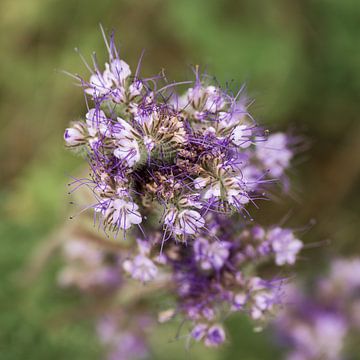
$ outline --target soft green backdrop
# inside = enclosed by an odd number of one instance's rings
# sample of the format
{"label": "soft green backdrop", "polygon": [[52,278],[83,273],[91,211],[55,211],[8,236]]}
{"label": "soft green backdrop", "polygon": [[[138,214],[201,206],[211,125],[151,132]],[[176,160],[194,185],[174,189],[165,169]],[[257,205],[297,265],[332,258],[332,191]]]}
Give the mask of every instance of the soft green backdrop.
{"label": "soft green backdrop", "polygon": [[[309,243],[331,240],[331,244],[307,250],[298,267],[299,272],[310,274],[326,267],[329,256],[360,254],[359,217],[360,128],[359,111],[360,81],[360,4],[357,0],[103,0],[1,0],[0,5],[0,165],[0,239],[0,358],[6,360],[79,359],[99,359],[101,351],[93,335],[91,320],[85,316],[73,317],[73,307],[83,301],[56,288],[54,277],[60,261],[54,259],[36,280],[27,278],[26,266],[33,251],[54,229],[66,221],[66,190],[67,174],[75,173],[81,162],[63,148],[62,133],[67,123],[84,113],[82,93],[61,70],[86,74],[86,69],[73,49],[78,46],[86,56],[95,50],[101,60],[105,52],[98,24],[102,23],[107,30],[115,29],[124,57],[134,67],[142,49],[147,49],[143,65],[143,74],[158,73],[164,66],[170,79],[183,80],[191,75],[190,65],[199,63],[223,83],[230,81],[235,88],[246,82],[250,96],[256,99],[253,109],[254,116],[271,129],[293,130],[304,136],[307,150],[299,156],[291,176],[294,184],[290,199],[281,199],[269,216],[263,216],[275,204],[262,204],[260,212],[253,215],[260,221],[277,221],[291,211],[289,225],[301,227],[316,219],[317,223],[302,236]],[[154,359],[241,359],[246,360],[281,359],[270,341],[271,333],[255,334],[243,319],[234,319],[230,323],[232,343],[219,351],[206,351],[196,348],[186,352],[182,343],[171,342],[173,329],[163,327],[154,331],[155,352]]]}

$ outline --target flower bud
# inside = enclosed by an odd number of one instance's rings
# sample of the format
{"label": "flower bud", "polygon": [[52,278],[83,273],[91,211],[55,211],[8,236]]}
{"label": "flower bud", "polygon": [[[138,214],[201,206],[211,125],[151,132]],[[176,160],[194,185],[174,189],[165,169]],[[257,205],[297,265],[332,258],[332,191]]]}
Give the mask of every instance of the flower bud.
{"label": "flower bud", "polygon": [[66,143],[66,145],[72,147],[76,146],[83,145],[86,143],[86,132],[84,126],[80,123],[76,123],[71,127],[66,129],[64,135],[64,139]]}

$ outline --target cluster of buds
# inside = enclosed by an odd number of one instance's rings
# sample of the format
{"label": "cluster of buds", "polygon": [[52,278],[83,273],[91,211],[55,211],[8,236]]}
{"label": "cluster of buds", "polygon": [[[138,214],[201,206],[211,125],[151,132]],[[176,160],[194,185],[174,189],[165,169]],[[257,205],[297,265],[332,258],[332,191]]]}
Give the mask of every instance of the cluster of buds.
{"label": "cluster of buds", "polygon": [[282,311],[275,322],[275,326],[283,343],[291,349],[287,357],[288,360],[315,360],[319,359],[340,360],[346,358],[352,359],[351,344],[356,344],[360,333],[360,258],[352,259],[336,259],[332,264],[328,274],[315,280],[307,296],[304,286],[289,286],[286,292],[288,306]]}
{"label": "cluster of buds", "polygon": [[[180,316],[190,323],[189,337],[208,346],[219,346],[226,338],[222,323],[228,312],[245,312],[258,322],[262,322],[275,311],[282,298],[281,289],[284,278],[275,278],[262,270],[264,262],[273,262],[275,266],[293,265],[303,245],[292,230],[274,226],[266,228],[256,225],[250,215],[251,209],[258,200],[267,198],[266,193],[275,182],[286,182],[286,171],[294,154],[292,138],[282,133],[269,134],[256,123],[248,110],[251,103],[241,90],[236,94],[219,86],[207,76],[199,73],[198,67],[194,68],[195,80],[182,83],[167,83],[163,75],[142,79],[139,75],[139,65],[133,76],[128,64],[119,57],[112,36],[109,42],[105,38],[109,59],[102,70],[95,60],[89,81],[77,76],[85,93],[87,109],[84,119],[75,122],[64,132],[65,143],[70,148],[81,149],[89,162],[90,178],[74,180],[75,186],[85,185],[93,193],[94,203],[89,205],[101,230],[117,239],[120,232],[133,245],[124,253],[116,253],[123,273],[132,279],[148,284],[162,282],[176,300],[174,306],[158,314],[161,322]],[[180,96],[177,90],[185,84],[191,84]]]}

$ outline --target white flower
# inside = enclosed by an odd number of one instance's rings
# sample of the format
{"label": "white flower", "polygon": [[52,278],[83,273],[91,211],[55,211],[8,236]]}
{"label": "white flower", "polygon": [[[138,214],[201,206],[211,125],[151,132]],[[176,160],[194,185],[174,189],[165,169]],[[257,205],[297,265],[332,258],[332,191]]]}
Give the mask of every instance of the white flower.
{"label": "white flower", "polygon": [[203,195],[204,199],[218,198],[222,198],[228,202],[229,204],[239,208],[248,203],[250,199],[247,193],[243,188],[245,185],[241,179],[237,177],[227,178],[221,181],[218,179],[212,181],[208,178],[199,177],[195,179],[195,189],[205,188]]}
{"label": "white flower", "polygon": [[220,109],[225,105],[225,102],[221,94],[220,89],[217,88],[213,86],[209,86],[205,88],[205,93],[206,99],[205,104],[203,110],[208,111],[214,113],[218,111]]}
{"label": "white flower", "polygon": [[204,195],[204,199],[209,199],[213,197],[220,197],[221,195],[221,185],[220,181],[216,181],[218,182],[213,182],[210,186],[205,192]]}
{"label": "white flower", "polygon": [[150,137],[148,136],[144,136],[143,140],[146,150],[147,148],[148,153],[152,153],[150,152],[155,148],[156,144],[154,140]]}
{"label": "white flower", "polygon": [[241,207],[249,203],[250,199],[247,193],[244,191],[238,186],[234,186],[234,187],[228,189],[227,192],[227,199],[228,203],[237,207]]}
{"label": "white flower", "polygon": [[112,100],[116,103],[119,103],[126,102],[127,99],[126,90],[124,87],[115,87],[111,92],[111,96]]}
{"label": "white flower", "polygon": [[210,180],[209,178],[199,177],[194,180],[194,185],[195,189],[199,189],[203,188],[209,184]]}
{"label": "white flower", "polygon": [[256,166],[248,164],[245,164],[241,169],[242,178],[242,182],[245,184],[248,190],[255,190],[261,182],[261,178],[263,177],[263,172]]}
{"label": "white flower", "polygon": [[194,207],[200,209],[202,206],[201,202],[199,200],[199,194],[195,193],[193,193],[193,194],[182,197],[178,202],[179,207],[183,208]]}
{"label": "white flower", "polygon": [[118,59],[114,59],[110,64],[110,65],[106,63],[105,66],[106,68],[104,72],[104,77],[106,74],[107,78],[108,78],[112,80],[116,86],[119,86],[124,85],[124,81],[131,75],[131,71],[129,66],[125,61]]}
{"label": "white flower", "polygon": [[175,208],[171,208],[166,214],[164,220],[164,224],[168,226],[172,232],[176,235],[191,235],[195,234],[198,230],[204,226],[205,221],[202,217],[198,212],[194,210],[186,209],[179,211]]}
{"label": "white flower", "polygon": [[243,119],[243,114],[242,116],[238,116],[236,113],[232,112],[220,112],[219,115],[219,124],[218,126],[219,130],[230,129],[234,127],[240,123]]}
{"label": "white flower", "polygon": [[118,139],[120,139],[126,137],[130,139],[135,139],[133,135],[135,131],[131,124],[119,117],[117,117],[117,121],[118,122],[113,125],[113,136]]}
{"label": "white flower", "polygon": [[272,176],[277,177],[281,176],[286,168],[289,166],[291,159],[293,155],[291,151],[287,148],[288,141],[286,135],[282,133],[276,133],[268,137],[267,141],[257,144],[256,154],[259,159],[269,171]]}
{"label": "white flower", "polygon": [[106,63],[105,66],[105,70],[102,74],[98,72],[92,75],[91,75],[89,83],[90,83],[90,87],[84,90],[86,93],[94,97],[98,96],[105,95],[111,92],[114,85],[119,89],[124,86],[125,81],[131,74],[130,68],[128,64],[122,60],[118,59],[114,59],[110,64]]}
{"label": "white flower", "polygon": [[271,242],[273,251],[275,252],[275,260],[276,264],[280,266],[286,264],[294,264],[296,260],[296,256],[303,246],[303,243],[299,240],[295,238],[293,232],[288,229],[284,229],[277,227],[269,231],[268,236],[268,240]]}
{"label": "white flower", "polygon": [[138,254],[132,259],[125,260],[123,263],[123,268],[126,272],[130,274],[133,279],[139,280],[145,283],[152,280],[156,277],[158,273],[158,269],[154,262],[149,258],[150,253],[151,249],[151,244],[149,241],[145,241],[140,239],[137,239],[138,250]]}
{"label": "white flower", "polygon": [[242,148],[246,148],[250,146],[252,144],[251,143],[250,139],[252,134],[252,130],[246,125],[237,125],[232,132],[232,140],[234,144]]}
{"label": "white flower", "polygon": [[199,107],[200,107],[204,97],[206,96],[206,94],[203,87],[199,86],[195,86],[194,88],[189,88],[187,91],[187,97],[188,103],[192,103],[191,104],[194,109],[199,109]]}
{"label": "white flower", "polygon": [[140,151],[138,143],[134,136],[134,130],[131,125],[121,118],[117,118],[118,122],[114,136],[117,139],[116,142],[117,147],[114,151],[114,156],[127,162],[130,167],[134,166],[140,159]]}
{"label": "white flower", "polygon": [[239,102],[232,106],[230,110],[225,112],[225,111],[219,113],[219,128],[220,130],[233,128],[238,125],[243,124],[248,114],[247,107],[247,99],[243,97],[244,98],[241,98]]}
{"label": "white flower", "polygon": [[203,227],[205,223],[204,219],[202,217],[197,211],[193,210],[187,210],[187,209],[181,211],[178,216],[179,229],[181,233],[183,233],[191,235],[196,233],[198,229]]}
{"label": "white flower", "polygon": [[122,229],[126,229],[130,228],[132,224],[139,224],[143,221],[141,215],[138,210],[138,205],[130,201],[128,202],[122,199],[117,199],[112,201],[108,207],[105,212],[105,216],[111,217],[111,222],[115,225]]}
{"label": "white flower", "polygon": [[327,278],[322,280],[323,291],[330,294],[340,290],[344,294],[348,294],[347,296],[357,290],[356,289],[360,288],[360,258],[354,258],[352,259],[338,259],[332,263],[330,273]]}
{"label": "white flower", "polygon": [[[189,88],[187,92],[187,98],[188,102],[192,105],[193,109],[203,112],[204,111],[215,113],[223,108],[225,104],[225,101],[223,97],[220,89],[214,86],[210,86],[204,87],[198,85],[193,88]],[[180,99],[181,104],[184,104],[184,99]]]}
{"label": "white flower", "polygon": [[89,133],[90,136],[95,136],[99,132],[104,135],[108,129],[107,126],[107,119],[105,113],[101,110],[94,108],[92,108],[85,114],[87,126]]}
{"label": "white flower", "polygon": [[118,140],[116,144],[117,144],[117,148],[114,151],[114,156],[127,162],[127,164],[131,167],[135,165],[140,159],[140,152],[138,144],[136,140],[130,140],[126,138],[121,138],[123,139]]}
{"label": "white flower", "polygon": [[134,81],[129,87],[129,92],[130,98],[133,98],[137,96],[141,95],[141,91],[143,87],[143,85],[141,81]]}
{"label": "white flower", "polygon": [[104,72],[104,74],[98,73],[91,75],[89,83],[90,83],[90,87],[86,89],[85,90],[86,93],[94,97],[104,95],[108,93],[111,89],[112,85],[112,82],[107,73]]}

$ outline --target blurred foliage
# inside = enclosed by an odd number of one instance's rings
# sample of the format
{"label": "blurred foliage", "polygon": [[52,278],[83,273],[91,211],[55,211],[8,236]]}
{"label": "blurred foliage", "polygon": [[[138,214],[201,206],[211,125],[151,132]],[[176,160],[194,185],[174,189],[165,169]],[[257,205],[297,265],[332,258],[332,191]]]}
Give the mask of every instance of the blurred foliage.
{"label": "blurred foliage", "polygon": [[[294,189],[290,200],[279,198],[277,211],[268,212],[270,204],[262,204],[259,214],[270,213],[263,221],[277,221],[291,210],[290,225],[301,226],[313,218],[318,222],[302,236],[310,243],[331,239],[331,245],[308,250],[299,270],[311,273],[327,265],[327,256],[359,253],[359,212],[360,128],[358,102],[360,91],[360,46],[360,3],[356,0],[257,0],[183,0],[179,1],[153,0],[2,0],[0,4],[0,44],[1,48],[0,97],[0,155],[1,245],[0,258],[1,292],[0,359],[98,359],[101,351],[95,340],[90,320],[85,315],[72,321],[74,305],[82,301],[73,294],[66,294],[55,287],[56,262],[51,263],[35,282],[26,279],[26,264],[35,246],[57,226],[67,220],[66,182],[70,173],[74,174],[81,162],[63,149],[62,132],[68,122],[84,113],[82,93],[61,70],[86,74],[86,69],[73,49],[77,46],[87,58],[94,49],[103,60],[105,51],[98,24],[115,29],[125,58],[134,68],[142,48],[147,50],[142,69],[144,75],[158,72],[165,66],[169,79],[182,80],[192,74],[189,65],[199,64],[224,84],[229,81],[229,87],[237,88],[246,81],[250,96],[257,99],[252,109],[256,117],[271,129],[288,129],[303,136],[308,149],[298,156],[298,163],[293,173]],[[185,350],[183,342],[174,342],[171,335],[176,329],[161,328],[154,332],[155,359],[177,358],[274,359],[274,351],[266,335],[254,334],[248,324],[236,319],[230,322],[232,342],[220,352],[197,349]]]}

